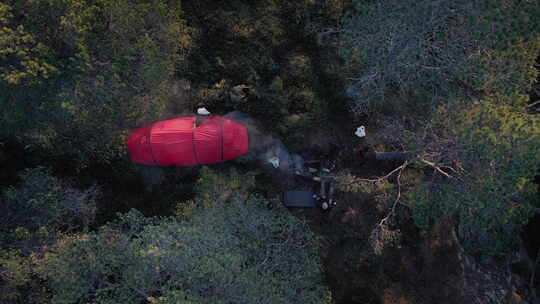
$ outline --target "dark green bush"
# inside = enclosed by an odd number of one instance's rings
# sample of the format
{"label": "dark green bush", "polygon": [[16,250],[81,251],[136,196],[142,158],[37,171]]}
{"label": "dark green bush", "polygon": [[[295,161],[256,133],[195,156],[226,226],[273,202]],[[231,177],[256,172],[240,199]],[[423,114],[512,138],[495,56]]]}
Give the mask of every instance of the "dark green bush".
{"label": "dark green bush", "polygon": [[454,177],[446,181],[434,180],[420,185],[410,192],[409,202],[415,223],[421,227],[428,227],[438,220],[454,217],[459,238],[463,241],[464,247],[471,252],[480,252],[491,255],[503,255],[514,249],[519,242],[519,231],[526,223],[540,203],[537,198],[534,178],[540,168],[540,120],[526,113],[525,108],[527,97],[520,95],[491,97],[464,107],[458,112],[455,107],[450,111],[440,111],[439,115],[449,115],[453,117],[441,132],[446,135],[438,144],[445,146],[444,141],[453,143],[440,151],[458,172],[447,170]]}
{"label": "dark green bush", "polygon": [[256,198],[244,199],[233,194],[227,203],[208,208],[196,208],[188,219],[165,219],[150,224],[139,214],[132,212],[122,217],[121,224],[124,230],[103,227],[99,232],[60,240],[52,252],[46,255],[40,272],[47,281],[53,293],[53,303],[80,302],[109,303],[118,302],[127,303],[147,300],[152,303],[198,303],[202,302],[227,303],[330,303],[329,291],[322,281],[316,241],[306,225],[284,210],[268,210],[265,201]]}
{"label": "dark green bush", "polygon": [[76,229],[87,228],[93,222],[96,211],[96,204],[95,200],[99,194],[98,188],[94,187],[81,191],[51,175],[50,169],[39,167],[26,170],[20,175],[22,182],[16,187],[10,187],[2,193],[0,209],[0,238],[6,242],[4,246],[16,247],[25,251],[39,245],[42,240],[48,240],[52,238],[59,232],[68,232]]}

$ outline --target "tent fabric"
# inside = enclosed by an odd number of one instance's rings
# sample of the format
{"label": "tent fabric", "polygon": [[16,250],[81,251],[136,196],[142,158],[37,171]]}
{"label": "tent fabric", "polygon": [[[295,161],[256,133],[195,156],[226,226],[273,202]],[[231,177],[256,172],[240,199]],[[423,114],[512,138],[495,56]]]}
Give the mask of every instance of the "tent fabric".
{"label": "tent fabric", "polygon": [[228,119],[223,119],[222,121],[224,130],[222,139],[223,141],[223,159],[224,161],[233,159],[243,154],[248,151],[248,132],[246,127],[240,124]]}
{"label": "tent fabric", "polygon": [[197,162],[193,150],[192,144],[193,136],[193,129],[195,122],[195,118],[191,117],[192,118],[185,118],[163,121],[155,123],[150,129],[150,142],[151,152],[156,165],[162,166],[166,166],[180,163],[187,166],[197,165]]}
{"label": "tent fabric", "polygon": [[232,159],[242,155],[248,151],[248,132],[245,126],[219,116],[211,116],[204,120],[200,125],[196,126],[196,117],[179,118],[157,122],[151,125],[132,130],[127,142],[130,157],[133,162],[148,165],[170,166],[168,165],[190,166],[220,162]]}
{"label": "tent fabric", "polygon": [[139,128],[131,131],[127,144],[130,155],[131,160],[136,163],[147,164],[155,164],[155,161],[152,156],[151,147],[149,143],[149,134],[150,128],[144,127],[146,128]]}
{"label": "tent fabric", "polygon": [[317,202],[313,197],[314,193],[309,191],[293,190],[284,192],[283,197],[283,202],[285,206],[290,207],[317,207]]}
{"label": "tent fabric", "polygon": [[223,136],[223,126],[221,117],[212,117],[203,121],[193,132],[193,139],[195,150],[195,155],[199,163],[210,163],[222,161],[223,144],[222,140]]}

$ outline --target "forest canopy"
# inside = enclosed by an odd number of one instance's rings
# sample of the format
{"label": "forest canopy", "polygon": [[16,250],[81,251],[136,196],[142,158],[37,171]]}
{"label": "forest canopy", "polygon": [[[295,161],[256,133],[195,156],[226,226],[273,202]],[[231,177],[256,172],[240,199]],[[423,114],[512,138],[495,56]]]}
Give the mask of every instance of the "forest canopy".
{"label": "forest canopy", "polygon": [[343,56],[358,63],[361,73],[347,90],[348,95],[355,99],[353,108],[360,110],[371,104],[381,103],[397,98],[407,102],[422,104],[438,104],[465,97],[472,97],[495,93],[508,94],[528,91],[538,72],[534,66],[540,42],[538,38],[540,8],[536,1],[477,0],[473,1],[390,1],[355,1],[355,7],[344,19],[344,41]]}
{"label": "forest canopy", "polygon": [[[3,0],[0,7],[0,303],[464,303],[495,298],[506,299],[518,294],[534,304],[539,287],[540,246],[530,234],[539,219],[540,116],[529,109],[540,102],[538,66],[540,46],[540,4],[534,0],[321,0],[280,1],[276,0],[187,1],[161,0]],[[194,116],[200,106],[219,116],[236,110],[250,123],[250,141],[261,135],[261,147],[273,138],[305,163],[305,172],[280,172],[267,161],[256,162],[248,157],[209,166],[183,167],[145,167],[131,162],[125,143],[132,129],[175,117]],[[282,192],[296,189],[319,195],[323,177],[337,203],[327,210],[284,208]],[[388,162],[375,159],[379,152],[392,152],[405,158]],[[364,126],[365,137],[353,135],[357,127]]]}
{"label": "forest canopy", "polygon": [[81,167],[92,161],[107,162],[124,154],[123,140],[126,128],[138,126],[142,119],[156,119],[165,110],[169,101],[167,86],[174,73],[181,67],[192,42],[189,29],[185,24],[180,6],[158,1],[48,1],[8,2],[2,5],[3,44],[7,46],[3,58],[1,118],[2,131],[9,135],[14,129],[29,144],[57,155],[71,155]]}

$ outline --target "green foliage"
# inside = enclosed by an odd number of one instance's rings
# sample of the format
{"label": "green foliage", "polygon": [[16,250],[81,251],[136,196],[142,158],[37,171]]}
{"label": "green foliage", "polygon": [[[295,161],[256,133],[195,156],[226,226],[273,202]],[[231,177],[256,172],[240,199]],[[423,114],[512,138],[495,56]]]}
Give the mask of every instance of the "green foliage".
{"label": "green foliage", "polygon": [[535,1],[513,1],[491,0],[434,2],[430,1],[406,1],[385,0],[373,2],[356,1],[356,10],[344,17],[344,59],[350,60],[358,59],[362,75],[349,90],[349,95],[355,98],[354,104],[360,111],[366,106],[379,104],[395,97],[414,104],[430,104],[446,102],[450,99],[482,93],[509,93],[526,90],[537,73],[534,67],[535,58],[540,45],[539,7]]}
{"label": "green foliage", "polygon": [[[54,1],[32,0],[23,7],[16,1],[12,4],[21,15],[13,19],[19,21],[8,28],[22,29],[9,35],[27,35],[26,44],[37,52],[41,50],[47,54],[47,64],[57,67],[60,72],[39,83],[24,82],[24,87],[5,83],[0,101],[2,136],[16,135],[22,140],[56,156],[66,155],[75,160],[78,168],[84,167],[93,162],[109,162],[125,155],[125,140],[127,129],[160,119],[171,103],[172,86],[170,81],[174,74],[184,69],[183,63],[192,45],[191,32],[184,22],[182,12],[178,4],[169,4],[162,0],[148,1],[112,0],[84,1],[60,0]],[[44,55],[29,53],[30,60],[40,60]],[[43,71],[38,76],[46,77]]]}
{"label": "green foliage", "polygon": [[16,288],[26,285],[30,281],[29,279],[30,267],[22,257],[20,257],[16,251],[0,251],[0,279],[5,283],[0,286],[0,300],[5,301],[14,300],[20,295]]}
{"label": "green foliage", "polygon": [[337,176],[337,185],[341,191],[356,193],[361,192],[372,194],[382,191],[384,191],[391,187],[391,185],[387,179],[376,179],[370,180],[358,177],[349,173],[343,173],[343,172]]}
{"label": "green foliage", "polygon": [[384,211],[391,206],[394,201],[397,194],[397,186],[392,183],[388,178],[366,179],[344,172],[338,174],[336,181],[336,185],[341,191],[355,193],[361,193],[368,194],[375,204],[375,207],[380,211]]}
{"label": "green foliage", "polygon": [[[335,79],[323,78],[327,74],[324,69],[332,64],[338,67],[340,60],[333,54],[319,54],[316,36],[320,27],[334,25],[341,8],[340,1],[296,1],[292,2],[274,1],[254,1],[237,0],[229,2],[226,6],[217,6],[211,1],[201,1],[195,4],[186,2],[184,7],[192,19],[191,24],[198,29],[197,43],[200,47],[201,52],[193,52],[189,58],[191,70],[190,79],[193,83],[193,93],[196,105],[207,106],[216,114],[236,110],[246,113],[272,132],[284,135],[293,143],[326,116],[328,105],[340,101],[340,88],[332,89],[339,82]],[[239,99],[232,97],[235,87],[244,84],[250,87],[249,97]],[[299,114],[302,118],[291,124],[287,117]],[[210,9],[212,14],[200,14],[201,9]]]}
{"label": "green foliage", "polygon": [[[198,26],[205,30],[197,38],[203,52],[192,53],[190,60],[190,66],[198,67],[191,71],[201,89],[209,88],[223,79],[231,80],[235,85],[246,82],[252,84],[260,80],[263,72],[269,72],[275,63],[272,58],[272,50],[283,42],[285,33],[280,18],[280,4],[276,1],[267,1],[263,4],[246,1],[230,1],[227,6],[220,6],[216,7],[212,1],[202,1],[196,5],[187,3],[190,8],[194,23],[202,23]],[[201,15],[201,7],[210,10],[211,14]]]}
{"label": "green foliage", "polygon": [[513,249],[517,243],[519,231],[533,213],[533,208],[538,207],[534,177],[540,168],[540,119],[527,114],[524,110],[527,98],[519,96],[496,96],[464,106],[462,110],[454,114],[453,125],[447,125],[450,138],[457,138],[461,145],[453,148],[459,149],[458,160],[464,170],[463,174],[456,174],[455,178],[443,183],[422,184],[409,194],[409,202],[413,209],[413,218],[419,227],[426,227],[443,218],[455,217],[457,221],[458,234],[467,250],[478,251],[491,255],[503,255]]}
{"label": "green foliage", "polygon": [[[398,100],[415,105],[428,105],[435,110],[433,119],[426,124],[422,134],[417,131],[405,132],[402,139],[408,150],[417,152],[420,160],[413,165],[438,170],[429,181],[412,181],[416,188],[406,194],[416,225],[425,228],[442,219],[451,218],[456,220],[458,235],[467,249],[493,255],[503,255],[511,250],[518,240],[516,235],[532,214],[534,189],[532,181],[540,165],[540,127],[538,118],[529,115],[523,110],[528,99],[519,92],[526,92],[538,74],[534,65],[540,45],[539,7],[535,1],[513,1],[491,0],[438,2],[428,1],[401,1],[386,0],[374,2],[355,1],[355,10],[344,17],[344,59],[357,63],[363,77],[357,78],[347,93],[354,98],[354,110],[365,114],[385,101]],[[453,175],[448,179],[440,179],[445,174]]]}
{"label": "green foliage", "polygon": [[16,187],[11,187],[2,193],[0,211],[0,237],[6,245],[18,247],[22,249],[29,249],[35,246],[43,240],[49,240],[60,231],[68,231],[78,228],[87,228],[94,218],[96,210],[95,199],[99,192],[97,188],[93,187],[83,191],[74,188],[51,175],[51,171],[43,167],[39,167],[26,170],[20,175],[22,182]]}
{"label": "green foliage", "polygon": [[246,197],[249,195],[249,191],[255,184],[254,174],[251,172],[244,174],[239,174],[236,170],[232,169],[226,174],[220,174],[212,170],[207,167],[203,167],[200,173],[200,177],[196,184],[195,191],[197,195],[196,199],[198,203],[207,208],[225,204],[231,199],[235,197]]}
{"label": "green foliage", "polygon": [[415,170],[411,168],[411,169],[404,170],[401,175],[400,180],[401,184],[408,187],[421,184],[422,183],[425,176],[422,170]]}
{"label": "green foliage", "polygon": [[226,173],[218,173],[205,166],[200,171],[200,176],[195,185],[194,190],[196,195],[195,199],[181,202],[176,205],[175,215],[180,218],[188,218],[192,216],[194,212],[200,209],[212,208],[227,205],[231,199],[238,198],[248,199],[251,191],[255,185],[254,171],[241,174],[233,168]]}
{"label": "green foliage", "polygon": [[278,93],[283,91],[284,90],[284,86],[283,81],[279,76],[276,76],[272,81],[271,86],[270,84],[270,89],[273,91]]}
{"label": "green foliage", "polygon": [[61,240],[43,261],[40,273],[46,278],[53,293],[53,303],[87,303],[122,303],[146,301],[156,303],[330,303],[329,292],[321,281],[321,272],[315,239],[306,225],[285,211],[268,210],[262,200],[253,198],[246,200],[236,196],[226,204],[210,208],[199,208],[187,219],[163,219],[158,222],[150,223],[139,215],[132,213],[122,219],[120,225],[124,230],[108,227],[102,228],[99,232]]}
{"label": "green foliage", "polygon": [[39,260],[40,251],[44,250],[60,236],[64,233],[76,230],[85,229],[92,223],[96,212],[95,200],[99,190],[93,187],[83,191],[74,188],[69,184],[53,176],[48,168],[41,167],[25,170],[20,176],[21,182],[15,187],[7,188],[2,194],[0,201],[0,242],[2,246],[0,253],[0,303],[46,303],[48,295],[35,274],[35,262]]}
{"label": "green foliage", "polygon": [[33,270],[33,258],[23,256],[18,250],[0,250],[0,302],[5,303],[47,303],[47,293],[39,286],[39,282],[36,277]]}
{"label": "green foliage", "polygon": [[29,33],[28,33],[23,25],[14,25],[13,20],[12,7],[4,3],[0,3],[0,80],[9,84],[14,85],[21,84],[22,82],[29,83],[37,82],[41,78],[47,78],[51,75],[59,71],[47,61],[47,57],[50,51],[47,46],[39,42]]}

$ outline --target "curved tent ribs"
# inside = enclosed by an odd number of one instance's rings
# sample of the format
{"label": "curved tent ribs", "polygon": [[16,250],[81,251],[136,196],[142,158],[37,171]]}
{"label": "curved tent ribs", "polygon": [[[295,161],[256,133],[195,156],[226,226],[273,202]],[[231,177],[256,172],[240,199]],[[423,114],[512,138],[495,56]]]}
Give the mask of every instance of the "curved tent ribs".
{"label": "curved tent ribs", "polygon": [[192,117],[179,118],[157,122],[148,126],[132,130],[127,143],[131,159],[135,163],[164,166],[174,165],[179,166],[191,166],[221,162],[235,158],[247,152],[249,139],[246,127],[228,119],[218,116],[211,116],[195,126],[196,118]]}

